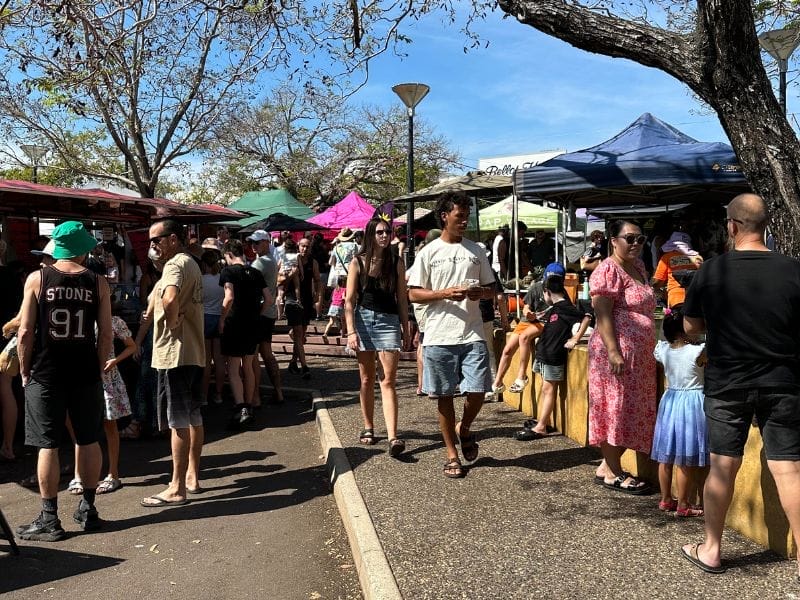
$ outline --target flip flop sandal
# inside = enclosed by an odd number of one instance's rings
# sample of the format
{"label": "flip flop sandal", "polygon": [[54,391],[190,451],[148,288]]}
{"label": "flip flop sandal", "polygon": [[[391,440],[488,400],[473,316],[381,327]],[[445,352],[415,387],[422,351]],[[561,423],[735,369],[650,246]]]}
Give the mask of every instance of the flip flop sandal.
{"label": "flip flop sandal", "polygon": [[388,452],[391,457],[396,458],[405,451],[405,443],[402,439],[394,438],[389,442],[389,447]]}
{"label": "flip flop sandal", "polygon": [[443,470],[444,477],[456,479],[465,477],[466,473],[459,459],[457,458],[453,458],[444,463]]}
{"label": "flip flop sandal", "polygon": [[366,445],[374,445],[376,442],[375,434],[373,429],[363,429],[359,435],[359,443]]}
{"label": "flip flop sandal", "polygon": [[683,557],[691,563],[706,573],[715,574],[720,574],[726,572],[726,567],[722,566],[711,566],[699,559],[698,552],[699,544],[692,544],[691,549],[687,552],[684,548],[680,548],[680,552]]}
{"label": "flip flop sandal", "polygon": [[68,492],[73,495],[79,495],[83,494],[84,490],[82,482],[80,479],[74,478],[69,483],[67,489]]}
{"label": "flip flop sandal", "polygon": [[464,458],[468,462],[472,462],[476,460],[479,453],[479,446],[476,440],[476,435],[472,432],[466,436],[462,436],[460,432],[461,428],[459,422],[457,430],[459,440]]}
{"label": "flip flop sandal", "polygon": [[524,428],[524,429],[517,431],[514,436],[516,440],[521,441],[530,441],[540,439],[548,436],[547,435],[535,431],[529,428]]}
{"label": "flip flop sandal", "polygon": [[[523,429],[534,429],[538,423],[538,419],[528,419],[523,422]],[[556,428],[549,425],[546,426],[546,431],[548,434],[557,432]]]}

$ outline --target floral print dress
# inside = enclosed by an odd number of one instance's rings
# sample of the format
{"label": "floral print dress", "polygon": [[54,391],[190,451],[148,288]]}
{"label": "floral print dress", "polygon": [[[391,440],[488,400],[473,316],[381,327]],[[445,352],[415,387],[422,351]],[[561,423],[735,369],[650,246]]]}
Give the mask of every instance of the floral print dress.
{"label": "floral print dress", "polygon": [[[653,315],[655,299],[651,286],[636,281],[613,258],[607,258],[591,275],[590,283],[591,295],[609,297],[613,302],[612,317],[620,351],[624,360],[623,373],[619,376],[611,373],[607,350],[602,340],[599,328],[595,328],[589,342],[589,443],[594,446],[605,442],[611,445],[650,453],[656,417],[656,364],[653,352],[655,345],[655,331]],[[636,267],[646,283],[647,277],[643,262],[637,259]]]}
{"label": "floral print dress", "polygon": [[[105,403],[105,420],[116,420],[131,414],[130,402],[125,384],[116,366],[109,371],[102,374],[102,380]],[[132,337],[131,333],[125,322],[120,317],[112,316],[112,328],[115,339],[123,340]],[[115,357],[113,346],[108,358],[109,360]]]}

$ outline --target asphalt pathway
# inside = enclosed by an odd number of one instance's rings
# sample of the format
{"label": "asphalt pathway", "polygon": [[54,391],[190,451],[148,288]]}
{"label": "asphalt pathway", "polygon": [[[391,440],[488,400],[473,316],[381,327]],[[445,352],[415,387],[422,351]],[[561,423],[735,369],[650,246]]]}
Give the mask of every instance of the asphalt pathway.
{"label": "asphalt pathway", "polygon": [[414,396],[416,370],[403,362],[398,377],[400,415],[399,430],[408,447],[400,461],[389,457],[379,400],[376,406],[376,434],[381,440],[374,446],[360,446],[357,437],[362,424],[356,389],[358,382],[354,359],[326,360],[324,380],[320,382],[329,412],[401,594],[408,600],[432,599],[629,598],[672,598],[755,599],[800,598],[795,564],[727,529],[724,536],[725,575],[706,575],[691,565],[678,553],[683,544],[702,541],[702,519],[680,519],[657,510],[658,496],[634,497],[605,489],[592,481],[600,457],[594,449],[581,447],[559,434],[531,442],[517,442],[512,436],[524,417],[503,403],[486,404],[473,429],[479,434],[480,454],[464,480],[450,480],[441,475],[445,456],[436,418],[436,407],[428,399]]}
{"label": "asphalt pathway", "polygon": [[[202,460],[203,494],[192,496],[186,506],[158,509],[141,508],[139,500],[164,489],[171,466],[166,438],[121,442],[123,489],[97,498],[97,507],[106,524],[99,533],[81,534],[70,517],[77,501],[64,491],[59,494],[61,520],[70,537],[58,543],[20,542],[22,553],[19,557],[1,554],[9,546],[0,539],[0,592],[9,598],[189,598],[198,599],[247,598],[291,600],[354,599],[361,597],[355,569],[323,461],[309,393],[296,391],[282,407],[264,406],[247,432],[226,431],[227,407],[210,405],[206,412],[207,439]],[[31,452],[10,465],[0,465],[0,505],[12,527],[30,521],[40,510],[38,494],[15,483],[32,472],[35,457]],[[62,460],[72,461],[69,449],[62,450]],[[61,480],[64,489],[69,476]]]}

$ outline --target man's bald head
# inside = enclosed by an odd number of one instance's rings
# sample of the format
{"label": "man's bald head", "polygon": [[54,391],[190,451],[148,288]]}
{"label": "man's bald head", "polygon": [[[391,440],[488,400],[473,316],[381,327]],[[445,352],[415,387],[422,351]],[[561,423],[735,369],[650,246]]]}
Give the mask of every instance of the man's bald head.
{"label": "man's bald head", "polygon": [[766,204],[760,196],[750,193],[745,193],[737,196],[730,202],[727,208],[728,217],[734,221],[743,233],[763,233],[768,225],[768,216]]}

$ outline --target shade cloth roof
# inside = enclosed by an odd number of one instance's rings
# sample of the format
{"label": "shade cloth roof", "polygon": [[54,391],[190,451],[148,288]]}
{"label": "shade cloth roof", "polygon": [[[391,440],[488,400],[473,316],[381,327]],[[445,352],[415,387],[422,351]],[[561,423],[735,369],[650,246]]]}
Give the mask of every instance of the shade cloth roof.
{"label": "shade cloth roof", "polygon": [[302,231],[321,230],[325,228],[302,219],[298,219],[281,213],[275,213],[264,219],[260,220],[252,224],[242,228],[238,233],[251,233],[257,230],[264,230],[268,232],[277,231]]}
{"label": "shade cloth roof", "polygon": [[[413,223],[415,223],[421,219],[433,213],[432,209],[418,207],[413,210]],[[394,219],[393,222],[396,225],[402,225],[406,223],[407,214],[402,214]]]}
{"label": "shade cloth roof", "polygon": [[161,198],[142,198],[99,189],[65,188],[15,180],[0,180],[0,213],[7,213],[17,217],[66,218],[99,222],[148,225],[155,218],[169,217],[184,221],[201,222],[229,220],[244,217],[243,213],[222,206],[184,204]]}
{"label": "shade cloth roof", "polygon": [[346,227],[353,229],[363,229],[375,213],[376,208],[371,205],[356,192],[352,190],[340,201],[321,213],[307,219],[308,222],[330,229],[339,229]]}
{"label": "shade cloth roof", "polygon": [[446,192],[465,192],[468,196],[481,198],[494,197],[503,197],[512,192],[512,180],[510,176],[488,175],[480,171],[476,171],[465,175],[446,179],[430,187],[395,198],[395,202],[416,202],[429,201]]}
{"label": "shade cloth roof", "polygon": [[280,213],[303,220],[307,219],[315,214],[311,209],[296,199],[286,189],[273,189],[247,192],[227,207],[250,214],[253,216],[241,218],[234,225],[242,227],[246,227],[275,213]]}
{"label": "shade cloth roof", "polygon": [[[559,224],[560,211],[528,202],[519,201],[518,206],[518,219],[526,224],[529,229],[556,229]],[[510,224],[512,220],[513,196],[509,197],[479,211],[479,225],[481,230],[488,231],[496,230],[503,225]]]}
{"label": "shade cloth roof", "polygon": [[613,138],[588,149],[560,155],[537,166],[517,171],[514,178],[515,190],[520,197],[536,196],[563,204],[571,202],[577,207],[619,204],[670,203],[685,202],[694,199],[706,201],[727,201],[737,194],[750,189],[731,147],[727,144],[699,142],[646,112]]}

